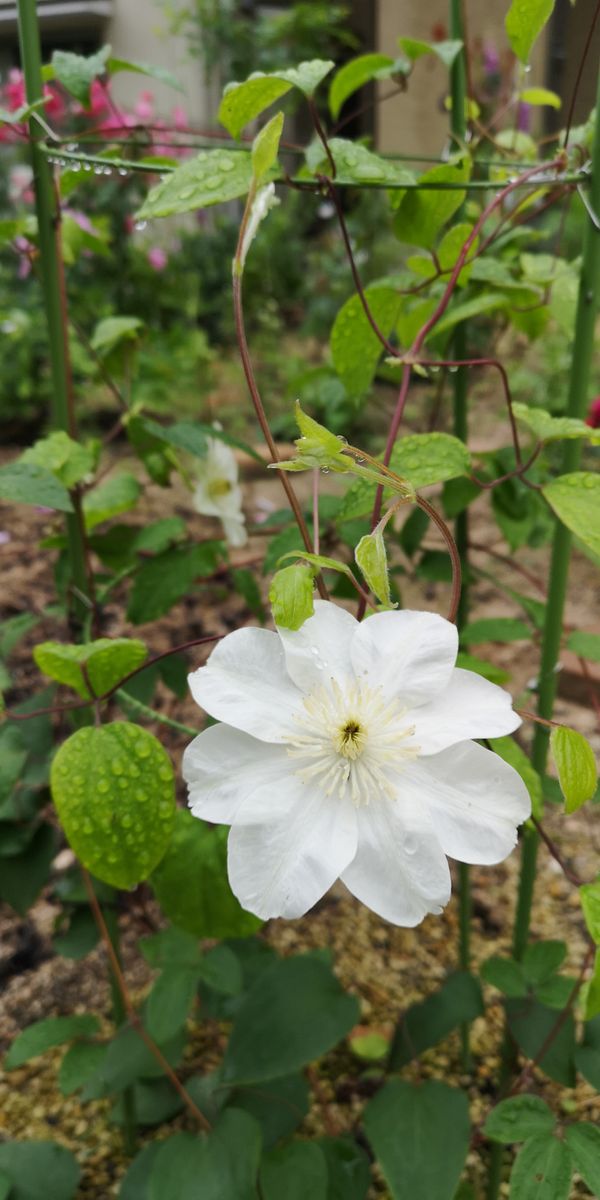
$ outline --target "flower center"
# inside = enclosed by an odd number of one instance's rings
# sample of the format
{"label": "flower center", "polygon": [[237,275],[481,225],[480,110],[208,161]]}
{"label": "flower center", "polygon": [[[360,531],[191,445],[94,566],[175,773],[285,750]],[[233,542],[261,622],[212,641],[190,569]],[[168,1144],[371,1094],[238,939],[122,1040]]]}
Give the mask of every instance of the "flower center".
{"label": "flower center", "polygon": [[232,485],[227,479],[221,478],[216,478],[208,483],[207,491],[211,499],[217,499],[229,493],[232,489]]}
{"label": "flower center", "polygon": [[330,686],[319,687],[303,699],[303,713],[297,718],[298,732],[294,731],[288,742],[288,754],[299,761],[298,776],[306,783],[318,783],[326,796],[336,793],[341,796],[347,793],[356,805],[366,804],[382,795],[392,798],[395,794],[394,777],[401,769],[403,762],[418,755],[419,749],[414,743],[408,744],[414,733],[414,727],[406,724],[405,711],[397,701],[386,701],[380,689],[373,689],[355,680],[343,688],[333,679]]}

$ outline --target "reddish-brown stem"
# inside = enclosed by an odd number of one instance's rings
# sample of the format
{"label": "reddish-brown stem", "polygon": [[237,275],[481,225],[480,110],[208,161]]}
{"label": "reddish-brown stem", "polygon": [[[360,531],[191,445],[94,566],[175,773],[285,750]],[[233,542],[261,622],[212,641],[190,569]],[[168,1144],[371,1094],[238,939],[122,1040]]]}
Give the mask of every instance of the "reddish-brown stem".
{"label": "reddish-brown stem", "polygon": [[388,340],[376,322],[366,298],[363,286],[356,264],[344,215],[337,191],[331,180],[321,175],[320,180],[327,188],[330,197],[335,209],[354,284],[366,317],[378,340],[390,355],[397,356],[398,351]]}
{"label": "reddish-brown stem", "polygon": [[428,360],[421,360],[423,365],[451,368],[470,367],[492,367],[499,372],[505,397],[517,463],[521,464],[521,453],[516,424],[512,404],[512,397],[506,369],[499,360],[491,357],[483,357],[474,359],[454,360],[436,360],[432,362]]}
{"label": "reddish-brown stem", "polygon": [[204,1132],[210,1133],[212,1128],[211,1124],[195,1103],[185,1087],[181,1082],[161,1051],[143,1025],[131,999],[120,963],[114,947],[88,872],[85,867],[81,866],[83,880],[92,912],[108,957],[115,981],[120,994],[130,1023],[161,1067],[164,1073],[188,1109]]}
{"label": "reddish-brown stem", "polygon": [[523,477],[527,471],[532,465],[539,455],[543,447],[543,442],[538,442],[526,462],[521,462],[518,467],[491,481],[484,481],[479,478],[473,473],[468,477],[483,490],[490,490],[502,483],[512,478],[519,477]]}
{"label": "reddish-brown stem", "polygon": [[[176,653],[181,652],[199,645],[207,644],[220,640],[223,635],[208,635],[201,638],[192,640],[174,647],[157,655],[143,663],[118,681],[111,689],[95,698],[97,703],[105,702],[113,696],[115,692],[133,677],[165,658]],[[91,700],[80,700],[42,708],[25,713],[14,713],[9,711],[5,713],[6,718],[15,721],[25,721],[38,716],[63,712],[90,706],[95,701]]]}
{"label": "reddish-brown stem", "polygon": [[336,165],[328,141],[327,137],[318,113],[317,107],[313,98],[308,98],[308,105],[315,130],[323,146],[327,158],[332,179],[335,179],[336,173]]}
{"label": "reddish-brown stem", "polygon": [[570,868],[562,856],[560,851],[556,845],[546,832],[541,823],[536,817],[532,816],[531,820],[537,831],[552,857],[558,863],[566,878],[576,887],[582,886],[586,881],[580,878],[575,871]]}
{"label": "reddish-brown stem", "polygon": [[450,530],[441,516],[423,497],[417,494],[416,501],[417,505],[424,511],[435,524],[445,540],[452,563],[452,589],[450,605],[447,619],[455,624],[460,601],[462,575],[460,557],[455,541]]}

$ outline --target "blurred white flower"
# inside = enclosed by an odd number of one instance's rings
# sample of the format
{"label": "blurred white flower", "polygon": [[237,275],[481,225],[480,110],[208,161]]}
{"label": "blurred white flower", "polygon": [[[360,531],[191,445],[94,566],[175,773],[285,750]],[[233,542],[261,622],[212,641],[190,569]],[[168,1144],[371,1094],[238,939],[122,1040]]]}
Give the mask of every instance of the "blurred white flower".
{"label": "blurred white flower", "polygon": [[216,517],[221,520],[226,539],[234,547],[244,546],[248,539],[242,507],[242,494],[238,482],[238,467],[232,449],[219,439],[211,438],[208,442],[207,456],[203,461],[203,472],[194,492],[193,503],[197,511],[203,515]]}
{"label": "blurred white flower", "polygon": [[458,641],[456,628],[437,614],[410,611],[377,613],[360,624],[342,608],[317,600],[314,614],[298,631],[245,628],[228,635],[214,650],[206,665],[189,676],[193,697],[204,710],[224,723],[209,727],[186,748],[183,765],[192,813],[211,822],[229,824],[228,870],[231,887],[244,907],[262,917],[298,917],[311,908],[339,876],[354,895],[388,921],[407,926],[417,925],[428,912],[439,913],[449,899],[451,887],[447,855],[467,863],[493,864],[507,857],[517,840],[517,826],[530,815],[530,798],[522,779],[511,766],[470,739],[507,735],[521,724],[507,693],[475,673],[455,668]]}

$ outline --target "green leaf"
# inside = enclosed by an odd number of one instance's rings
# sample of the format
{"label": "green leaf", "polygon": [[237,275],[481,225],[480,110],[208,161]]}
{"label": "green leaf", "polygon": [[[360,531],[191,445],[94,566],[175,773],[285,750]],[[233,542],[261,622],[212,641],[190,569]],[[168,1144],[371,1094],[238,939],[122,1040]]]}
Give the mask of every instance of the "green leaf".
{"label": "green leaf", "polygon": [[[112,1040],[104,1046],[104,1057],[96,1074],[87,1080],[82,1091],[82,1100],[95,1099],[115,1094],[142,1079],[164,1078],[164,1070],[135,1029],[128,1025],[123,1025]],[[180,1061],[185,1043],[185,1035],[182,1031],[175,1038],[163,1043],[159,1048],[172,1067]]]}
{"label": "green leaf", "polygon": [[586,925],[589,933],[596,945],[600,945],[600,876],[598,876],[595,881],[582,885],[579,889],[580,900]]}
{"label": "green leaf", "polygon": [[94,456],[89,450],[75,441],[62,431],[56,431],[47,437],[36,442],[21,456],[19,462],[36,465],[52,473],[68,490],[94,470]]}
{"label": "green leaf", "polygon": [[508,1144],[525,1140],[533,1136],[551,1133],[556,1124],[555,1117],[545,1102],[538,1096],[525,1094],[506,1099],[496,1104],[487,1117],[483,1129],[484,1134],[493,1141]]}
{"label": "green leaf", "polygon": [[178,1200],[198,1200],[200,1180],[202,1200],[253,1200],[260,1156],[260,1131],[256,1122],[246,1113],[233,1109],[227,1109],[222,1114],[209,1135],[180,1133],[162,1142],[152,1164],[147,1200],[165,1200],[169,1196]]}
{"label": "green leaf", "polygon": [[38,1141],[6,1141],[0,1144],[0,1172],[11,1180],[10,1200],[73,1200],[80,1180],[80,1168],[73,1154],[68,1150],[54,1142]]}
{"label": "green leaf", "polygon": [[[382,347],[366,316],[359,295],[353,295],[338,311],[331,333],[330,346],[335,369],[352,394],[365,392],[371,383],[382,352]],[[397,320],[403,299],[392,287],[373,285],[365,289],[365,296],[374,319],[385,336],[389,335]]]}
{"label": "green leaf", "polygon": [[600,555],[600,476],[587,472],[573,472],[559,477],[544,486],[541,491],[560,520],[596,555]]}
{"label": "green leaf", "polygon": [[73,507],[67,490],[51,472],[37,465],[18,460],[0,468],[0,500],[51,508],[64,512],[73,512]]}
{"label": "green leaf", "polygon": [[391,1070],[397,1070],[429,1047],[446,1037],[459,1023],[472,1021],[483,1013],[483,1004],[479,983],[470,973],[461,971],[450,975],[438,990],[424,1000],[410,1006],[397,1026],[391,1046],[389,1064]]}
{"label": "green leaf", "polygon": [[523,955],[522,963],[524,975],[531,986],[536,987],[548,981],[560,967],[567,954],[567,947],[564,942],[556,940],[544,940],[528,945]]}
{"label": "green leaf", "polygon": [[242,1109],[255,1119],[261,1127],[264,1148],[269,1148],[281,1139],[289,1137],[301,1123],[310,1109],[310,1090],[303,1074],[299,1073],[260,1084],[256,1089],[247,1086],[232,1093],[231,1104],[237,1109]]}
{"label": "green leaf", "polygon": [[0,898],[4,900],[23,917],[31,907],[48,879],[51,863],[57,852],[55,833],[50,824],[42,823],[22,853],[3,858],[0,873]]}
{"label": "green leaf", "polygon": [[276,162],[285,114],[279,112],[261,129],[254,139],[252,146],[252,162],[255,179],[259,182],[266,177]]}
{"label": "green leaf", "polygon": [[[403,242],[429,249],[433,247],[441,230],[462,205],[466,197],[466,190],[455,185],[469,182],[471,170],[470,160],[466,156],[459,164],[445,164],[424,172],[418,183],[437,186],[407,191],[403,196],[394,220],[394,229],[398,238]],[[444,188],[443,184],[451,184],[452,188]]]}
{"label": "green leaf", "polygon": [[99,937],[98,928],[91,912],[83,907],[78,907],[71,915],[66,927],[61,923],[62,932],[53,938],[53,946],[56,953],[65,957],[78,960],[86,956],[97,945]]}
{"label": "green leaf", "polygon": [[220,542],[207,542],[194,546],[175,547],[144,562],[136,574],[127,609],[127,618],[135,624],[142,624],[156,619],[164,614],[190,591],[196,580],[212,573],[219,562],[221,547]]}
{"label": "green leaf", "polygon": [[140,318],[132,316],[112,316],[100,320],[95,327],[90,340],[90,344],[93,350],[102,357],[105,357],[123,342],[137,341],[144,326],[144,322]]}
{"label": "green leaf", "polygon": [[316,1142],[298,1141],[283,1147],[272,1150],[263,1155],[260,1168],[260,1186],[263,1200],[303,1200],[328,1200],[328,1176],[327,1165],[324,1154]]}
{"label": "green leaf", "polygon": [[183,93],[185,89],[181,84],[176,75],[164,67],[158,65],[132,61],[112,56],[107,60],[107,70],[111,76],[124,71],[143,75],[157,80]]}
{"label": "green leaf", "polygon": [[237,1084],[273,1079],[296,1070],[317,1058],[338,1043],[356,1023],[358,1018],[358,1005],[355,998],[344,993],[328,965],[315,957],[304,955],[278,961],[261,973],[247,995],[237,1015],[224,1057],[223,1076],[225,1082]]}
{"label": "green leaf", "polygon": [[452,329],[458,324],[486,312],[509,306],[506,296],[500,293],[482,292],[468,300],[450,304],[445,315],[435,325],[431,332],[432,337]]}
{"label": "green leaf", "polygon": [[532,47],[552,13],[554,6],[554,0],[513,0],[505,20],[506,31],[511,48],[522,63],[528,64]]}
{"label": "green leaf", "polygon": [[316,59],[302,63],[296,68],[285,69],[267,74],[259,71],[253,73],[245,82],[227,84],[218,112],[218,120],[234,138],[238,139],[245,126],[279,98],[295,86],[309,98],[320,82],[334,67],[334,62]]}
{"label": "green leaf", "polygon": [[356,547],[355,552],[355,560],[369,588],[382,604],[391,606],[391,598],[388,571],[387,557],[383,533],[379,529],[363,536]]}
{"label": "green leaf", "polygon": [[[391,456],[390,467],[394,472],[406,479],[417,490],[427,486],[463,475],[470,470],[471,462],[469,451],[462,441],[451,434],[437,433],[408,435],[399,440]],[[340,522],[369,513],[373,506],[376,488],[373,484],[360,480],[349,488],[345,495],[336,518]],[[384,488],[384,497],[388,498],[392,493]]]}
{"label": "green leaf", "polygon": [[600,1092],[600,1015],[585,1022],[583,1040],[576,1050],[575,1061],[577,1069],[596,1090]]}
{"label": "green leaf", "polygon": [[594,796],[598,781],[598,774],[593,751],[587,739],[581,734],[574,730],[564,726],[552,729],[550,739],[551,750],[558,774],[560,785],[565,801],[565,812],[571,814]]}
{"label": "green leaf", "polygon": [[332,116],[336,121],[343,105],[350,96],[371,80],[388,78],[396,71],[401,75],[401,60],[397,61],[386,55],[378,53],[369,53],[357,57],[344,64],[336,73],[330,86],[329,93],[329,108]]}
{"label": "green leaf", "polygon": [[531,1138],[524,1144],[515,1161],[511,1174],[509,1200],[569,1200],[572,1169],[571,1155],[565,1143],[550,1134],[542,1134]]}
{"label": "green leaf", "polygon": [[546,442],[563,439],[587,439],[593,444],[600,444],[600,435],[591,427],[579,419],[566,417],[555,417],[538,407],[531,407],[519,402],[513,402],[513,413],[524,424],[534,432],[541,441]]}
{"label": "green leaf", "polygon": [[162,1145],[162,1141],[153,1140],[147,1143],[134,1159],[122,1181],[117,1200],[148,1200],[148,1191],[151,1177],[156,1157]]}
{"label": "green leaf", "polygon": [[90,87],[93,80],[105,74],[110,53],[110,46],[104,46],[96,53],[88,57],[66,51],[58,50],[54,51],[51,61],[54,75],[58,82],[86,108],[90,107]]}
{"label": "green leaf", "polygon": [[591,1020],[600,1014],[600,950],[596,949],[593,971],[591,977],[586,982],[582,991],[582,997],[584,1004],[584,1014],[586,1020]]}
{"label": "green leaf", "polygon": [[67,1051],[62,1060],[59,1072],[59,1087],[63,1095],[70,1095],[84,1087],[96,1074],[104,1059],[106,1051],[105,1043],[95,1042],[76,1041]]}
{"label": "green leaf", "polygon": [[335,1138],[321,1138],[317,1143],[323,1151],[327,1162],[329,1181],[327,1200],[366,1200],[371,1181],[369,1161],[365,1152],[353,1139],[344,1136]]}
{"label": "green leaf", "polygon": [[273,577],[269,593],[269,597],[275,622],[279,626],[297,631],[314,612],[313,585],[314,572],[310,566],[300,564],[281,568]]}
{"label": "green leaf", "polygon": [[228,831],[224,828],[212,828],[192,815],[187,809],[179,809],[176,814],[174,831],[166,853],[149,880],[167,918],[181,929],[200,938],[244,937],[254,933],[261,925],[261,920],[243,910],[230,888],[227,875],[227,841]]}
{"label": "green leaf", "polygon": [[169,216],[192,211],[228,201],[245,195],[249,192],[253,176],[251,151],[216,149],[201,152],[194,158],[186,161],[166,178],[151,189],[136,216],[138,220]]}
{"label": "green leaf", "polygon": [[[386,1084],[364,1110],[364,1122],[366,1134],[395,1200],[452,1200],[463,1168],[469,1145],[470,1127],[467,1097],[465,1093],[434,1080],[426,1080],[417,1086],[399,1079]],[[432,1153],[432,1139],[435,1139],[435,1153]]]}
{"label": "green leaf", "polygon": [[525,997],[528,992],[528,988],[521,964],[513,959],[496,956],[491,956],[482,965],[480,969],[481,977],[488,983],[495,987],[508,997],[517,998]]}
{"label": "green leaf", "polygon": [[372,1063],[379,1063],[389,1055],[389,1040],[382,1034],[375,1031],[349,1037],[349,1044],[353,1054],[363,1062]]}
{"label": "green leaf", "polygon": [[425,55],[434,54],[449,68],[455,60],[462,48],[463,44],[461,40],[451,40],[429,43],[425,41],[406,37],[399,37],[397,41],[400,48],[407,57],[413,62]]}
{"label": "green leaf", "polygon": [[65,645],[55,642],[45,642],[34,647],[33,656],[37,665],[42,672],[58,682],[72,688],[84,699],[90,699],[90,692],[81,670],[84,666],[94,695],[100,696],[114,688],[123,678],[138,667],[147,658],[147,649],[143,643],[136,639],[119,638],[115,639],[101,638],[96,641],[80,645]]}
{"label": "green leaf", "polygon": [[[342,138],[332,138],[329,142],[329,148],[335,163],[336,171],[335,179],[337,183],[360,186],[371,183],[384,187],[398,188],[415,182],[415,175],[404,166],[376,154],[359,144]],[[331,170],[328,158],[319,158],[313,173],[322,173],[330,176]]]}
{"label": "green leaf", "polygon": [[575,1169],[580,1174],[592,1193],[597,1196],[600,1192],[600,1131],[597,1126],[587,1123],[577,1123],[566,1127],[564,1136],[566,1144],[571,1153]]}
{"label": "green leaf", "polygon": [[199,968],[187,967],[175,968],[171,966],[168,971],[163,972],[155,982],[146,1001],[146,1026],[151,1036],[159,1043],[166,1041],[175,1036],[183,1027],[197,990],[200,977]]}
{"label": "green leaf", "polygon": [[198,422],[182,421],[170,425],[164,426],[153,420],[141,417],[140,424],[144,431],[159,441],[191,454],[201,459],[206,457],[208,448],[207,433],[207,427]]}
{"label": "green leaf", "polygon": [[520,640],[531,640],[531,628],[522,621],[512,618],[498,617],[494,618],[482,619],[470,623],[461,631],[461,642],[467,645],[491,641],[505,643]]}
{"label": "green leaf", "polygon": [[508,1022],[510,1031],[523,1052],[527,1057],[536,1061],[552,1031],[553,1038],[539,1064],[540,1068],[553,1079],[568,1087],[573,1087],[575,1080],[574,1060],[575,1046],[575,1028],[571,1013],[557,1031],[557,1013],[555,1009],[548,1008],[533,999],[509,999],[506,1003]]}
{"label": "green leaf", "polygon": [[581,631],[577,631],[570,634],[567,640],[567,647],[579,656],[595,661],[600,662],[600,635]]}
{"label": "green leaf", "polygon": [[30,1025],[19,1034],[12,1044],[4,1060],[5,1069],[10,1070],[15,1068],[55,1046],[59,1046],[80,1036],[90,1036],[99,1030],[99,1020],[91,1014],[84,1014],[65,1017],[47,1018]]}
{"label": "green leaf", "polygon": [[83,863],[98,879],[120,888],[130,888],[147,877],[163,856],[170,840],[175,818],[174,778],[171,761],[158,740],[146,730],[126,722],[114,722],[103,726],[82,728],[68,738],[58,750],[51,767],[51,792],[62,824],[70,844]]}
{"label": "green leaf", "polygon": [[532,811],[535,816],[541,816],[543,805],[543,793],[542,782],[538,773],[532,765],[530,759],[512,737],[506,736],[501,738],[488,739],[490,748],[513,767],[519,773],[529,792],[532,804]]}
{"label": "green leaf", "polygon": [[543,87],[531,87],[521,91],[519,97],[521,101],[527,104],[535,106],[548,106],[556,109],[560,109],[562,105],[562,101],[559,95],[555,92]]}
{"label": "green leaf", "polygon": [[95,487],[85,497],[83,503],[83,510],[85,519],[86,529],[90,531],[103,522],[117,515],[134,507],[139,497],[141,490],[140,485],[136,478],[128,472],[119,472]]}

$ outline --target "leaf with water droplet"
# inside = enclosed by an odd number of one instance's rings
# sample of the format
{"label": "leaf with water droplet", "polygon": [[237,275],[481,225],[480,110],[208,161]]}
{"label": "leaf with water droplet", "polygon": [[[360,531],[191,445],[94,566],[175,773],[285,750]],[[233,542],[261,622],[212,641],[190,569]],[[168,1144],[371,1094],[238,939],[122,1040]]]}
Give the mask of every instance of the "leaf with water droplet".
{"label": "leaf with water droplet", "polygon": [[[412,184],[415,179],[413,172],[393,161],[384,158],[370,151],[366,147],[342,138],[332,138],[329,142],[329,148],[336,166],[336,179],[339,183],[348,184],[356,183],[358,185],[371,182],[383,186],[400,187],[405,184]],[[313,173],[331,174],[331,168],[327,156],[313,154],[306,160]]]}
{"label": "leaf with water droplet", "polygon": [[527,64],[534,44],[553,11],[555,0],[512,0],[510,8],[505,19],[505,28],[512,50],[523,64]]}
{"label": "leaf with water droplet", "polygon": [[235,82],[227,85],[219,108],[218,119],[233,137],[238,138],[245,126],[279,98],[295,87],[310,97],[320,82],[334,67],[333,61],[316,59],[300,63],[298,67],[269,73],[255,72],[244,82]]}
{"label": "leaf with water droplet", "polygon": [[[335,369],[351,394],[356,395],[366,391],[373,379],[382,351],[382,346],[365,313],[360,297],[354,294],[338,312],[331,332],[330,345]],[[402,306],[402,296],[389,285],[376,284],[367,288],[365,293],[369,308],[374,320],[384,335],[388,336],[396,323]]]}
{"label": "leaf with water droplet", "polygon": [[[78,729],[58,750],[51,768],[51,792],[58,814],[70,845],[85,866],[99,879],[118,888],[130,888],[147,877],[160,861],[169,845],[175,817],[174,777],[170,760],[158,740],[146,730],[127,722],[115,722],[103,726]],[[132,784],[125,774],[126,765],[133,760],[140,769],[140,786]],[[135,833],[138,819],[142,825],[143,833]],[[130,818],[132,825],[124,824],[124,818]]]}
{"label": "leaf with water droplet", "polygon": [[[142,219],[168,216],[195,210],[241,197],[248,193],[253,179],[252,154],[245,150],[215,150],[206,152],[182,164],[166,179],[151,189],[136,217]],[[269,172],[273,178],[276,172]]]}
{"label": "leaf with water droplet", "polygon": [[558,517],[580,540],[591,551],[594,558],[600,557],[600,475],[589,472],[575,472],[558,477],[542,488],[544,496]]}
{"label": "leaf with water droplet", "polygon": [[[390,466],[393,471],[408,480],[417,490],[426,486],[464,475],[470,470],[471,459],[467,447],[457,438],[452,435],[437,432],[430,434],[420,434],[410,435],[399,440],[391,457]],[[372,508],[376,489],[373,485],[360,480],[348,489],[336,517],[337,522],[345,521],[367,514]],[[383,496],[388,497],[393,493],[385,488]]]}
{"label": "leaf with water droplet", "polygon": [[147,649],[141,640],[122,638],[103,638],[81,645],[64,644],[49,641],[36,646],[33,651],[33,657],[40,670],[56,681],[74,689],[84,699],[90,699],[90,693],[82,669],[84,668],[94,695],[99,696],[112,689],[122,679],[140,665],[147,656]]}

